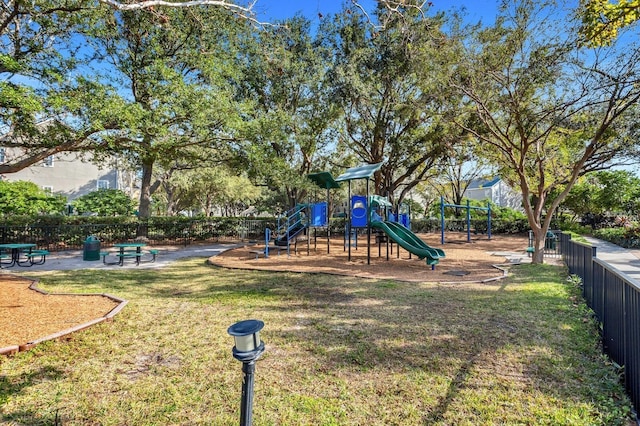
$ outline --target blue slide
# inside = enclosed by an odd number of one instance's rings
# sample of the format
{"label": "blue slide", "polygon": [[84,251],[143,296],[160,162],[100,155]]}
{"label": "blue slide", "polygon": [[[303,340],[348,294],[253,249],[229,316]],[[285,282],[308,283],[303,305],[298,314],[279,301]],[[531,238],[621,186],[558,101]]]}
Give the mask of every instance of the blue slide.
{"label": "blue slide", "polygon": [[415,234],[408,229],[401,225],[396,223],[387,221],[383,222],[379,221],[374,221],[370,224],[373,228],[380,229],[386,233],[391,239],[406,250],[422,259],[426,259],[427,265],[434,265],[438,263],[440,258],[445,257],[445,254],[443,250],[430,247]]}

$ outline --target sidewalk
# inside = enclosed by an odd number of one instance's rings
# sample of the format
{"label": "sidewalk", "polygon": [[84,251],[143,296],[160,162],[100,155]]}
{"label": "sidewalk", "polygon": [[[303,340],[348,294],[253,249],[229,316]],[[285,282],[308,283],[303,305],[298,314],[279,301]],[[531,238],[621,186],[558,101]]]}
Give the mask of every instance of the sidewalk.
{"label": "sidewalk", "polygon": [[632,278],[640,284],[640,250],[634,249],[626,249],[611,243],[591,237],[585,237],[586,240],[592,245],[596,247],[596,257],[601,260],[608,263],[619,271],[627,275]]}
{"label": "sidewalk", "polygon": [[58,252],[53,252],[47,256],[45,264],[26,267],[14,266],[10,268],[4,267],[0,270],[12,273],[35,271],[70,270],[85,269],[115,269],[140,268],[158,268],[166,266],[176,260],[181,258],[196,257],[208,258],[219,254],[225,251],[245,244],[222,243],[210,245],[201,245],[193,244],[186,247],[182,246],[153,246],[159,251],[155,262],[142,262],[137,267],[133,260],[125,261],[124,266],[114,265],[105,265],[102,260],[96,261],[83,261],[83,251],[81,250]]}

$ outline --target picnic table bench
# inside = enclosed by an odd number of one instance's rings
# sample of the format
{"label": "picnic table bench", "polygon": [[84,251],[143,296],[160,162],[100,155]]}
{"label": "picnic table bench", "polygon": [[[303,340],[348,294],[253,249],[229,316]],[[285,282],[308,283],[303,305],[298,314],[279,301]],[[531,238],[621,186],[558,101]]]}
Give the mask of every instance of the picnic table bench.
{"label": "picnic table bench", "polygon": [[[135,258],[136,265],[138,265],[142,262],[146,261],[151,262],[155,262],[160,250],[156,249],[142,250],[142,247],[146,246],[146,243],[118,243],[113,246],[119,248],[118,252],[101,251],[99,254],[102,259],[104,264],[109,265],[117,264],[123,267],[124,263],[124,260],[129,258],[131,259]],[[108,256],[116,257],[116,261],[107,261]],[[143,256],[150,255],[150,259],[146,260]]]}

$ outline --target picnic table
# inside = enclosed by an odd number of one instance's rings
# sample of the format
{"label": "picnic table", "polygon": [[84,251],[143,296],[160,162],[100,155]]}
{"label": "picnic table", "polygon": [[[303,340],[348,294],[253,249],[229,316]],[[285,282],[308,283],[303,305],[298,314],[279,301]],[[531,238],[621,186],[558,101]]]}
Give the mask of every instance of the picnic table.
{"label": "picnic table", "polygon": [[[155,249],[151,249],[144,252],[142,250],[143,247],[147,246],[147,243],[141,242],[133,242],[129,243],[121,243],[113,244],[113,247],[120,249],[115,253],[111,253],[106,251],[100,252],[100,256],[101,256],[105,265],[118,265],[123,266],[125,258],[135,258],[136,265],[139,265],[143,260],[143,256],[150,255],[151,259],[144,259],[144,261],[151,262],[155,262],[157,256],[160,250]],[[114,262],[107,261],[107,256],[114,256],[118,259]]]}
{"label": "picnic table", "polygon": [[119,243],[113,244],[113,247],[119,248],[119,252],[115,255],[119,258],[118,264],[123,265],[125,258],[135,258],[136,262],[136,265],[139,265],[142,254],[142,247],[146,247],[147,243],[141,242],[134,242],[130,243]]}
{"label": "picnic table", "polygon": [[[34,250],[37,244],[29,243],[9,243],[5,244],[0,244],[0,267],[4,266],[9,267],[17,265],[26,267],[39,264],[44,264],[46,260],[46,255],[50,253],[46,250]],[[2,259],[6,259],[9,258],[10,262],[5,265],[2,264]],[[11,251],[10,255],[4,254],[1,251],[10,251]],[[25,260],[20,260],[24,254]],[[34,259],[39,257],[38,261]]]}

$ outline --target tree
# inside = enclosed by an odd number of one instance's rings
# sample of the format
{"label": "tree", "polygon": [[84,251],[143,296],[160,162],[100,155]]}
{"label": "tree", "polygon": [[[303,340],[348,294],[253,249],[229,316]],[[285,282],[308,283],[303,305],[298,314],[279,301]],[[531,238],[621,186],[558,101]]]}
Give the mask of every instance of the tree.
{"label": "tree", "polygon": [[610,214],[637,214],[640,203],[637,199],[640,195],[640,179],[631,172],[626,170],[613,170],[611,171],[600,171],[583,176],[571,190],[561,205],[562,208],[569,210],[577,216],[585,216],[590,215],[594,217]]}
{"label": "tree", "polygon": [[428,177],[437,161],[445,155],[452,141],[446,138],[446,125],[440,119],[440,102],[433,94],[436,88],[444,83],[442,69],[447,67],[451,45],[440,29],[442,22],[440,17],[428,18],[412,7],[400,13],[391,12],[381,7],[377,11],[378,21],[385,22],[384,28],[376,31],[370,26],[366,16],[348,8],[322,28],[327,34],[326,42],[335,52],[335,62],[330,76],[335,98],[342,108],[343,121],[340,145],[347,153],[365,163],[385,163],[374,176],[376,194],[390,197],[394,201],[401,201],[412,188]]}
{"label": "tree", "polygon": [[159,6],[165,7],[185,8],[203,6],[216,6],[248,16],[251,14],[255,1],[248,4],[248,6],[244,6],[240,4],[223,0],[201,0],[179,1],[145,0],[137,2],[129,2],[125,3],[114,0],[99,0],[100,2],[110,6],[116,10],[125,11],[129,11],[145,9],[153,9]]}
{"label": "tree", "polygon": [[581,0],[582,25],[580,32],[588,44],[595,47],[600,46],[610,46],[618,36],[619,30],[632,24],[640,19],[640,0],[622,0],[612,3],[608,0]]}
{"label": "tree", "polygon": [[[126,25],[118,10],[136,11],[128,13],[154,18],[156,23],[162,24],[156,33],[167,30],[167,35],[175,35],[164,22],[171,13],[166,11],[168,7],[185,9],[184,13],[193,16],[195,20],[204,18],[195,16],[206,6],[226,13],[207,15],[215,22],[200,21],[210,28],[217,26],[229,27],[229,14],[239,17],[241,21],[246,20],[256,22],[251,13],[253,4],[243,5],[237,2],[218,0],[204,0],[180,2],[158,1],[123,2],[108,0],[89,2],[82,0],[5,1],[0,7],[0,122],[4,134],[0,138],[0,146],[20,148],[20,155],[9,158],[7,162],[0,164],[0,174],[14,173],[59,152],[103,149],[101,134],[120,129],[121,119],[132,112],[119,113],[114,109],[119,100],[117,87],[115,91],[99,85],[92,77],[95,72],[87,65],[95,56],[87,39],[88,33],[93,32],[101,19],[114,27]],[[94,109],[94,116],[88,120],[83,117],[82,109]],[[97,114],[105,105],[109,113]],[[202,53],[210,52],[205,45]],[[217,41],[225,45],[224,37]]]}
{"label": "tree", "polygon": [[238,146],[238,153],[243,168],[249,172],[249,177],[255,182],[285,193],[290,207],[304,198],[307,174],[325,166],[330,147],[336,137],[333,129],[338,113],[337,107],[328,96],[326,75],[331,54],[312,34],[310,21],[299,16],[282,22],[279,26],[255,33],[244,49],[246,57],[243,77],[238,90],[253,105],[245,135],[245,142]]}
{"label": "tree", "polygon": [[0,165],[0,173],[13,173],[58,152],[78,150],[83,142],[98,130],[90,127],[78,128],[65,123],[62,118],[65,111],[63,100],[66,96],[64,82],[71,79],[71,75],[76,71],[82,55],[78,54],[81,44],[82,23],[92,16],[86,2],[69,0],[64,2],[44,0],[5,2],[0,8],[0,124],[5,131],[0,141],[1,146],[21,148],[19,155]]}
{"label": "tree", "polygon": [[[471,141],[466,140],[467,143],[461,143],[454,145],[450,151],[452,153],[440,162],[437,167],[439,172],[437,177],[434,177],[431,181],[431,186],[435,188],[438,194],[444,197],[447,202],[461,206],[465,193],[473,181],[476,179],[488,176],[489,169],[486,165],[482,164],[482,158],[473,153]],[[456,216],[460,216],[463,210],[457,209],[455,211]]]}
{"label": "tree", "polygon": [[71,203],[77,213],[80,214],[94,213],[100,216],[110,216],[129,215],[133,214],[135,205],[133,200],[127,194],[120,190],[116,189],[102,189],[97,191],[93,191],[77,198]]}
{"label": "tree", "polygon": [[64,210],[66,202],[65,197],[58,195],[51,195],[40,188],[35,184],[31,182],[21,181],[9,182],[0,180],[0,214],[5,215],[28,215],[51,214],[61,214]]}
{"label": "tree", "polygon": [[606,49],[591,51],[581,47],[564,19],[552,18],[561,14],[534,1],[524,0],[516,3],[511,10],[503,12],[493,27],[477,32],[475,38],[466,44],[465,58],[451,82],[466,98],[470,109],[468,113],[478,121],[473,127],[460,120],[458,124],[474,135],[484,146],[484,154],[498,169],[499,174],[514,188],[520,188],[529,224],[535,237],[533,263],[542,263],[544,240],[554,213],[581,175],[591,171],[608,168],[617,156],[633,145],[633,116],[640,93],[638,82],[640,67],[636,46],[627,46],[622,50]]}
{"label": "tree", "polygon": [[224,216],[229,216],[245,209],[254,203],[261,195],[261,189],[253,185],[247,177],[242,175],[237,175],[235,171],[225,165],[215,167],[200,167],[196,169],[179,171],[175,173],[168,179],[164,180],[159,191],[155,194],[154,199],[166,206],[167,215],[175,215],[182,211],[193,211],[200,212],[209,217],[219,208]]}
{"label": "tree", "polygon": [[151,196],[161,183],[153,173],[155,164],[162,163],[165,171],[191,167],[199,162],[208,161],[217,148],[233,140],[232,124],[243,107],[234,101],[230,82],[233,78],[235,54],[233,27],[241,30],[232,16],[214,10],[191,8],[187,10],[170,8],[152,13],[123,12],[115,15],[106,15],[97,28],[92,39],[103,60],[99,65],[103,69],[96,83],[108,82],[121,97],[100,109],[78,111],[90,122],[96,113],[119,117],[120,125],[118,131],[106,132],[101,135],[107,146],[105,153],[122,155],[141,170],[140,217],[148,217]]}

